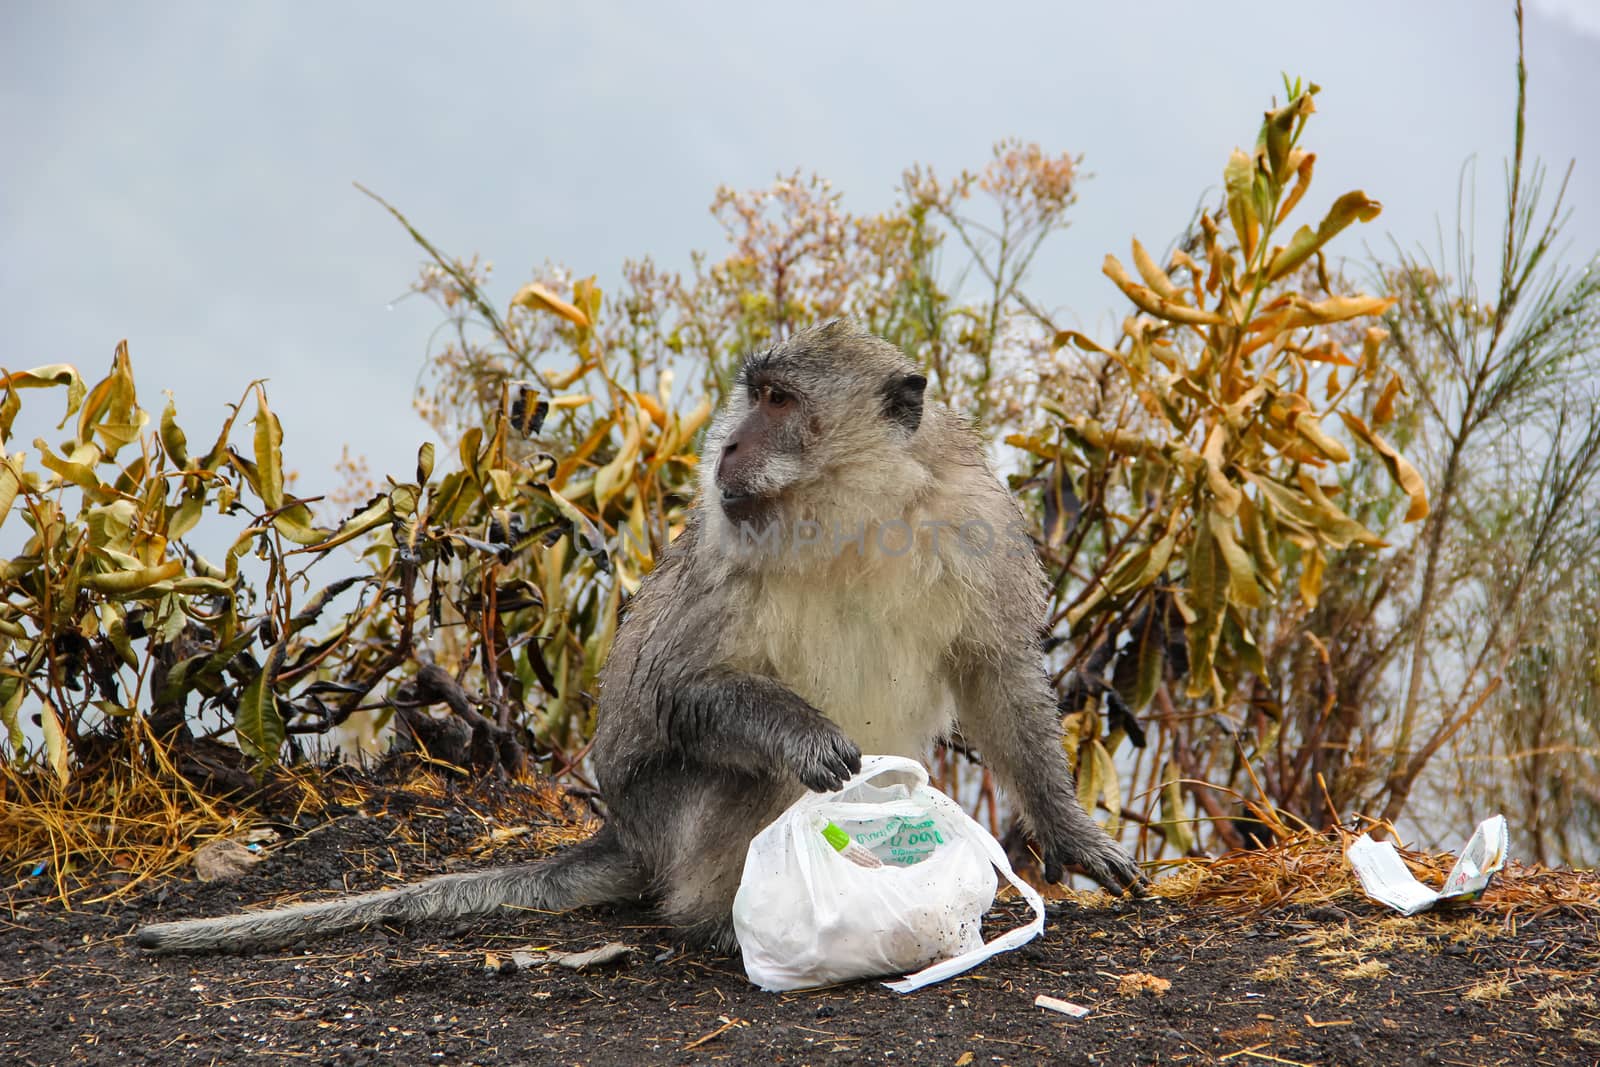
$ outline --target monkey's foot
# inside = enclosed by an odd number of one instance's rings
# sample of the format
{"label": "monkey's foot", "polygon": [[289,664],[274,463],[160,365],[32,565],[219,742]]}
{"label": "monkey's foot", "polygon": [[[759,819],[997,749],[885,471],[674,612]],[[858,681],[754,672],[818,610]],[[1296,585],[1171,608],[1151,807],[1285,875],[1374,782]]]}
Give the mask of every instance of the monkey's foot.
{"label": "monkey's foot", "polygon": [[1147,896],[1148,880],[1137,862],[1118,843],[1103,835],[1099,840],[1075,843],[1071,845],[1047,850],[1044,857],[1046,880],[1053,883],[1061,880],[1066,866],[1071,865],[1081,868],[1090,878],[1115,895]]}

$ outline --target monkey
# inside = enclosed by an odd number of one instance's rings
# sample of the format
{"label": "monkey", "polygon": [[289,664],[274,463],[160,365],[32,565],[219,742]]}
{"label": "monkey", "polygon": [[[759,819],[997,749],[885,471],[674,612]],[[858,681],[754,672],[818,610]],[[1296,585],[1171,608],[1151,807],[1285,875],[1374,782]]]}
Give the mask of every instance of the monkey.
{"label": "monkey", "polygon": [[992,470],[977,432],[950,407],[926,399],[927,379],[898,348],[841,318],[799,332],[747,357],[704,439],[697,494],[685,524],[629,601],[599,682],[599,708],[590,758],[608,819],[587,841],[527,865],[440,876],[407,887],[283,909],[143,927],[138,944],[166,952],[251,951],[377,922],[462,917],[521,909],[555,911],[607,903],[651,906],[688,941],[729,953],[737,948],[730,913],[751,838],[807,791],[837,791],[860,768],[863,751],[924,758],[932,741],[957,735],[996,774],[1040,848],[1045,878],[1056,883],[1074,865],[1115,893],[1143,891],[1141,868],[1079,805],[1041,644],[1047,609],[1044,574],[1015,500]]}

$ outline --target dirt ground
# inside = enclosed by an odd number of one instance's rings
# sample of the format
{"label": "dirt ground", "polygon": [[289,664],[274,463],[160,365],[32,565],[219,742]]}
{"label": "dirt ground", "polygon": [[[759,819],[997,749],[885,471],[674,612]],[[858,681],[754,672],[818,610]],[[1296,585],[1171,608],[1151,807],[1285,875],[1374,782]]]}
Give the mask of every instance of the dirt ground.
{"label": "dirt ground", "polygon": [[[1600,1064],[1600,933],[1590,911],[1563,909],[1541,918],[1508,924],[1487,900],[1448,916],[1397,917],[1359,900],[1240,916],[1160,899],[1102,906],[1054,902],[1042,938],[947,983],[902,997],[871,981],[797,994],[766,994],[746,982],[740,960],[686,949],[646,916],[619,910],[350,933],[318,946],[254,957],[155,957],[139,951],[128,935],[147,921],[227,913],[248,905],[376,887],[447,870],[525,860],[554,832],[533,809],[392,791],[284,831],[262,862],[234,881],[200,883],[191,870],[103,903],[64,908],[14,890],[0,928],[0,1063],[118,1063],[851,1064],[1408,1064]],[[613,941],[631,946],[619,962],[581,971],[549,963],[543,954],[586,950]],[[1039,993],[1089,1008],[1081,1019],[1034,1006]],[[1017,904],[1001,903],[990,918],[995,927],[1024,919]]]}

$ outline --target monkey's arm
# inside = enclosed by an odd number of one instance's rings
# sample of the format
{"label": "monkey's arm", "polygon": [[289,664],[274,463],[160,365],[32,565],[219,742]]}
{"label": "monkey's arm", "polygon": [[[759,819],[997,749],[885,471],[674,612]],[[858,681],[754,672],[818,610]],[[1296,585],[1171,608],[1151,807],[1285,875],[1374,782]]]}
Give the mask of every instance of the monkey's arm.
{"label": "monkey's arm", "polygon": [[702,762],[764,772],[780,767],[789,771],[811,790],[834,791],[860,769],[861,751],[833,721],[774,679],[721,667],[697,672],[661,689],[656,700],[657,726],[668,749]]}
{"label": "monkey's arm", "polygon": [[1076,864],[1114,894],[1137,888],[1145,882],[1137,863],[1094,821],[1078,802],[1073,774],[1064,756],[1055,699],[1041,665],[1031,650],[967,650],[954,653],[950,662],[962,737],[973,745],[1019,803],[1024,821],[1040,845],[1047,881],[1060,881],[1066,865]]}

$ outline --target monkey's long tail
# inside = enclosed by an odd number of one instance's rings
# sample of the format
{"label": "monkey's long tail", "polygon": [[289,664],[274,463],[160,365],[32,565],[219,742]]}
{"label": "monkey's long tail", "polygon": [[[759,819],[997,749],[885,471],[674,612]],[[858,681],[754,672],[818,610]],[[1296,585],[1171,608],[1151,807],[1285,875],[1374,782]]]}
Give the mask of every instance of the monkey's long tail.
{"label": "monkey's long tail", "polygon": [[482,915],[505,909],[562,911],[581,906],[638,898],[645,884],[642,874],[607,827],[589,839],[541,861],[524,866],[496,868],[441,876],[402,888],[254,913],[151,925],[138,930],[137,943],[144,949],[171,953],[244,952],[287,946],[299,940],[384,921],[409,921]]}

